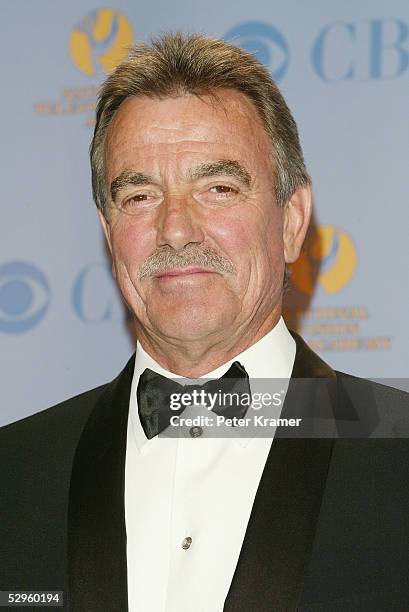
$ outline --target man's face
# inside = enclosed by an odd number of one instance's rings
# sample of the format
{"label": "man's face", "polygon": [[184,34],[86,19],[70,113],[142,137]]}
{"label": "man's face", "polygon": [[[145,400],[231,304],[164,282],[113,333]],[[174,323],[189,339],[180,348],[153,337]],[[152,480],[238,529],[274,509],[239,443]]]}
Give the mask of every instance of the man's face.
{"label": "man's face", "polygon": [[248,333],[273,313],[279,317],[285,260],[295,260],[299,246],[286,210],[278,207],[275,199],[270,141],[252,104],[244,95],[232,90],[219,90],[217,103],[213,97],[188,95],[160,100],[143,96],[126,99],[109,126],[106,144],[106,173],[109,202],[108,222],[100,215],[113,258],[113,271],[125,300],[136,317],[137,330],[152,337],[168,341],[203,341],[216,343]]}

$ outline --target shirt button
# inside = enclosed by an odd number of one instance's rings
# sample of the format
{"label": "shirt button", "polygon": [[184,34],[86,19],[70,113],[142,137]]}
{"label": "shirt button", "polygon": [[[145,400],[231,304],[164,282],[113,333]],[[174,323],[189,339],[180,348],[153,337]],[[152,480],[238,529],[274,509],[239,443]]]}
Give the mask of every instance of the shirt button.
{"label": "shirt button", "polygon": [[193,438],[198,437],[200,437],[203,433],[203,429],[199,426],[194,426],[189,429],[190,436]]}
{"label": "shirt button", "polygon": [[192,543],[192,538],[190,537],[185,537],[182,542],[182,548],[185,550],[189,549]]}

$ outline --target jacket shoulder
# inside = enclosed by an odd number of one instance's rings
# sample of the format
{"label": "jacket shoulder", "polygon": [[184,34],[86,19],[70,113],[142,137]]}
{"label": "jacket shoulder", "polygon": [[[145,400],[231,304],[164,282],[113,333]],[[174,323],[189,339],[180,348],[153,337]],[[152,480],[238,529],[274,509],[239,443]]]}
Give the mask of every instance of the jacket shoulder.
{"label": "jacket shoulder", "polygon": [[23,436],[27,433],[32,434],[47,430],[49,431],[57,427],[59,429],[67,427],[71,429],[84,423],[93,407],[101,395],[110,383],[106,383],[60,402],[48,408],[19,420],[11,423],[0,428],[0,434],[3,439],[16,436]]}
{"label": "jacket shoulder", "polygon": [[401,389],[372,380],[358,377],[341,371],[335,371],[338,380],[344,385],[351,388],[362,389],[370,389],[377,401],[378,401],[383,405],[393,405],[397,403],[407,405],[409,401],[409,393]]}
{"label": "jacket shoulder", "polygon": [[338,429],[341,437],[380,438],[388,439],[409,438],[409,394],[405,391],[371,380],[361,378],[340,372],[336,372],[337,378],[337,402],[336,409],[339,411],[337,417],[341,419],[338,423]]}
{"label": "jacket shoulder", "polygon": [[47,589],[64,590],[65,570],[65,546],[66,520],[71,471],[74,454],[89,414],[108,385],[102,385],[53,406],[47,409],[0,428],[0,484],[4,501],[0,526],[0,540],[2,544],[0,555],[1,574],[0,579],[0,588],[6,589],[41,590]]}
{"label": "jacket shoulder", "polygon": [[72,457],[86,422],[97,401],[109,385],[108,383],[87,391],[34,414],[0,428],[0,470],[2,482],[7,481],[11,475],[28,475],[31,471],[46,472],[54,468],[64,470],[71,465]]}

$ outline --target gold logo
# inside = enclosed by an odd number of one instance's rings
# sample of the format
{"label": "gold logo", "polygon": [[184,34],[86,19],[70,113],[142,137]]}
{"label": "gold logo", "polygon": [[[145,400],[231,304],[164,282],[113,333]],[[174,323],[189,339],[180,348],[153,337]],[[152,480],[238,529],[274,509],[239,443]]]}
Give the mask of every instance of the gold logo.
{"label": "gold logo", "polygon": [[95,11],[90,14],[72,31],[69,43],[70,56],[75,66],[82,72],[90,76],[96,75],[100,72],[109,73],[122,61],[127,54],[129,45],[133,43],[133,32],[129,20],[119,11],[104,8]]}
{"label": "gold logo", "polygon": [[327,294],[334,294],[340,291],[352,278],[356,265],[357,258],[355,247],[351,239],[344,230],[331,226],[319,226],[313,238],[306,249],[302,251],[299,258],[291,267],[292,274],[291,278],[294,285],[297,289],[308,295],[312,295],[317,282]]}

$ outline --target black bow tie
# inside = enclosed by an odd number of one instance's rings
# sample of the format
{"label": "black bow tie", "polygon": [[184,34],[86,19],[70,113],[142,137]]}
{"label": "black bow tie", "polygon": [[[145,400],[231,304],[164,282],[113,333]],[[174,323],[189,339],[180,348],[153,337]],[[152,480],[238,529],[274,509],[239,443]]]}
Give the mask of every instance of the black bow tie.
{"label": "black bow tie", "polygon": [[[165,429],[170,424],[170,420],[173,415],[180,415],[186,406],[175,409],[171,409],[171,395],[188,393],[194,396],[194,391],[215,394],[217,398],[222,397],[226,400],[225,394],[236,393],[239,397],[246,393],[250,398],[249,378],[245,368],[236,360],[226,373],[219,379],[210,380],[202,385],[182,385],[147,368],[140,377],[137,389],[138,410],[142,426],[148,439],[150,439]],[[223,400],[222,404],[216,403],[212,410],[217,414],[229,418],[237,417],[243,418],[249,405],[228,404]]]}

